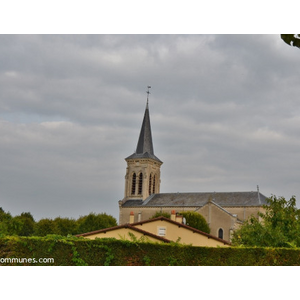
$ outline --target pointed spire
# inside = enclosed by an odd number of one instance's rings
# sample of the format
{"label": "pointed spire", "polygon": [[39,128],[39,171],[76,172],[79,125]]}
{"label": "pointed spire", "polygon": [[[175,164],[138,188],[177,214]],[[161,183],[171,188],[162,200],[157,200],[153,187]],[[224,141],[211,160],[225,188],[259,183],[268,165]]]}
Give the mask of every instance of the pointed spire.
{"label": "pointed spire", "polygon": [[153,144],[152,139],[151,128],[150,119],[149,108],[148,103],[147,103],[142,125],[136,150],[137,155],[138,154],[142,154],[147,152],[152,155],[154,155]]}
{"label": "pointed spire", "polygon": [[149,89],[152,86],[148,86],[147,97],[147,102],[143,120],[137,145],[137,147],[135,153],[128,157],[126,158],[151,158],[161,162],[154,154],[154,151],[152,137],[150,120],[149,105],[149,93],[150,95]]}

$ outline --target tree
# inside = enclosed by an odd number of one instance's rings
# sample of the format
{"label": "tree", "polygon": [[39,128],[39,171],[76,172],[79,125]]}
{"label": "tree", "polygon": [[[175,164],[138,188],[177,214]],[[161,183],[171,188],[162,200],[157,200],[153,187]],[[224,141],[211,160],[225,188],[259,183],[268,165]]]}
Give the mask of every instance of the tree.
{"label": "tree", "polygon": [[298,34],[281,34],[281,39],[286,43],[291,46],[294,46],[300,48],[300,35]]}
{"label": "tree", "polygon": [[34,235],[37,236],[45,236],[49,234],[55,234],[55,225],[53,220],[51,219],[45,218],[40,220],[36,223],[35,228]]}
{"label": "tree", "polygon": [[11,221],[12,217],[10,213],[8,211],[8,213],[3,210],[1,206],[0,208],[0,237],[5,236],[9,234],[9,225]]}
{"label": "tree", "polygon": [[80,217],[77,221],[78,230],[77,234],[84,233],[111,227],[116,226],[117,226],[117,222],[115,218],[105,213],[96,214],[94,213],[90,213],[89,215]]}
{"label": "tree", "polygon": [[204,217],[200,214],[196,212],[190,211],[185,211],[180,213],[186,220],[186,224],[194,228],[207,233],[210,233],[210,229]]}
{"label": "tree", "polygon": [[269,247],[287,247],[300,246],[300,238],[299,234],[300,226],[300,211],[296,206],[296,199],[293,195],[288,201],[283,197],[278,198],[275,196],[271,197],[266,199],[268,204],[264,206],[265,212],[259,214],[261,221],[254,217],[250,217],[239,229],[234,232],[232,242],[233,245],[235,245]]}
{"label": "tree", "polygon": [[0,237],[7,236],[45,236],[50,234],[54,234],[64,236],[88,232],[109,227],[117,226],[117,221],[113,216],[102,213],[98,214],[92,213],[88,214],[90,215],[82,216],[78,220],[73,219],[57,217],[53,220],[48,218],[40,219],[37,223],[29,212],[24,212],[17,216],[12,217],[10,213],[4,211],[0,206]]}
{"label": "tree", "polygon": [[21,215],[19,216],[15,216],[12,221],[15,223],[15,230],[14,234],[20,236],[30,236],[33,234],[35,225],[35,221],[33,217],[30,212],[24,212],[26,213],[21,213]]}
{"label": "tree", "polygon": [[70,234],[71,235],[76,234],[77,232],[77,224],[76,220],[67,218],[56,217],[53,222],[54,224],[54,233],[58,235],[66,236]]}
{"label": "tree", "polygon": [[22,236],[28,236],[33,235],[35,222],[32,215],[29,212],[23,213],[21,215],[13,217],[11,215],[9,212],[5,212],[1,207],[0,210],[0,236],[8,236],[6,235],[15,236],[13,235]]}

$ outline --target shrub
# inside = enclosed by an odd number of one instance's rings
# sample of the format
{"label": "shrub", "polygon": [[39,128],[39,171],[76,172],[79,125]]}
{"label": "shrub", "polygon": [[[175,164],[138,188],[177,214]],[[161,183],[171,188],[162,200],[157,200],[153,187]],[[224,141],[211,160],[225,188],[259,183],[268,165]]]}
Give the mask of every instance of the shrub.
{"label": "shrub", "polygon": [[196,212],[190,211],[185,211],[180,213],[186,220],[186,224],[201,231],[208,233],[210,233],[210,229],[204,217],[200,214]]}

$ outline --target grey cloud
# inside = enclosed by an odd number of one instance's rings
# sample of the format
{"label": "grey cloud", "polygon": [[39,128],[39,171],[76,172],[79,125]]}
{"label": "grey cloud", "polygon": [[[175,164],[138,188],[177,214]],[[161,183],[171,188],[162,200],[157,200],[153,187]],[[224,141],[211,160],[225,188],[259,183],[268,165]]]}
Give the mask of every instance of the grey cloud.
{"label": "grey cloud", "polygon": [[262,193],[290,196],[299,194],[298,181],[300,168],[298,133],[299,123],[299,51],[283,43],[278,35],[5,35],[0,37],[0,89],[1,197],[1,206],[15,214],[30,210],[37,217],[76,216],[93,211],[106,211],[118,217],[118,200],[123,197],[125,168],[124,158],[133,153],[136,145],[146,102],[146,85],[151,84],[150,108],[155,154],[163,161],[161,190],[166,192],[179,191],[221,191],[254,190],[259,183]]}

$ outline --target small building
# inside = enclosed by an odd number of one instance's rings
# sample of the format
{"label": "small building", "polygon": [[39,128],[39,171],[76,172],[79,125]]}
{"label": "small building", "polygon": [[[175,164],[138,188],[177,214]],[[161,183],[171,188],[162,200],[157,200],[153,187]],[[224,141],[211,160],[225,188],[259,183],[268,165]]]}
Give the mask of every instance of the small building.
{"label": "small building", "polygon": [[130,224],[125,224],[123,225],[108,228],[94,231],[86,233],[75,235],[78,237],[82,237],[90,239],[103,238],[112,238],[124,240],[131,240],[136,239],[140,241],[145,241],[165,243],[170,243],[170,240],[153,234],[142,229],[138,228],[135,227]]}
{"label": "small building", "polygon": [[[79,237],[84,237],[89,239],[102,238],[113,238],[127,240],[131,240],[136,239],[142,241],[146,241],[163,243],[176,242],[183,244],[195,246],[218,247],[230,246],[230,243],[214,236],[181,223],[180,215],[177,219],[174,211],[171,218],[160,217],[139,222],[122,225],[86,233],[77,235]],[[130,221],[133,222],[134,218],[134,214],[130,213]]]}

